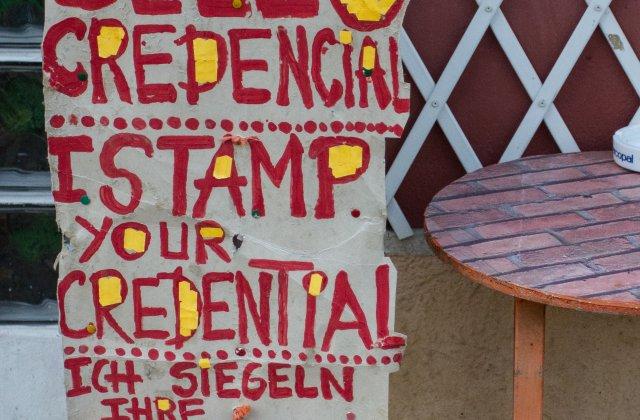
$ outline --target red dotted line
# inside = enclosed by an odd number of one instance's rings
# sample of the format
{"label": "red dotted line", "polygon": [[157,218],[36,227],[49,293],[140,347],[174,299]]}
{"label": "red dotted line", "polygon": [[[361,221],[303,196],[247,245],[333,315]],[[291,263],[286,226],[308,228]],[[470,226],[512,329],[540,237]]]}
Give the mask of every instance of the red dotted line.
{"label": "red dotted line", "polygon": [[392,126],[384,123],[347,122],[335,121],[330,123],[309,121],[303,124],[292,124],[288,122],[277,123],[273,122],[253,121],[254,122],[241,121],[237,123],[227,119],[217,122],[211,119],[200,120],[193,118],[181,119],[175,116],[169,117],[165,120],[157,118],[151,118],[147,120],[137,117],[133,118],[129,121],[121,117],[116,117],[111,120],[104,115],[98,119],[91,116],[81,116],[71,115],[67,118],[58,114],[51,117],[49,121],[50,126],[54,128],[60,128],[66,124],[78,126],[79,125],[90,128],[98,125],[105,126],[111,126],[119,130],[124,130],[130,127],[136,130],[143,130],[148,127],[154,130],[161,130],[166,126],[173,129],[178,129],[184,126],[188,129],[194,131],[202,126],[210,130],[219,125],[225,132],[231,132],[236,128],[244,132],[251,131],[255,133],[272,132],[278,131],[287,134],[294,132],[300,133],[305,132],[311,134],[318,132],[332,132],[336,134],[346,131],[359,133],[370,132],[375,132],[381,135],[391,133],[396,137],[402,136],[403,130],[402,126],[396,124]]}
{"label": "red dotted line", "polygon": [[[344,365],[348,364],[352,361],[356,365],[361,365],[365,363],[368,365],[376,365],[378,361],[375,356],[370,355],[365,358],[359,355],[354,356],[326,354],[325,355],[315,354],[313,357],[316,363],[321,363],[325,360],[333,364],[339,362]],[[64,347],[64,354],[68,356],[73,355],[74,353],[85,354],[89,353],[90,349],[88,345],[81,345],[76,348],[71,346]],[[392,356],[384,356],[380,358],[380,362],[384,365],[389,365],[393,362],[399,364],[402,362],[403,353],[397,353]],[[134,347],[128,350],[130,356],[137,358],[143,357],[144,352],[139,347]],[[151,360],[156,360],[160,359],[160,352],[156,349],[149,349],[146,355]],[[175,361],[179,355],[171,351],[165,351],[162,356],[167,361]],[[99,345],[93,346],[93,353],[98,356],[103,356],[106,352],[106,347]],[[196,354],[189,352],[185,352],[181,354],[182,359],[186,361],[196,361]],[[289,350],[282,350],[280,356],[285,360],[290,360],[295,359],[295,356]],[[227,352],[223,350],[218,350],[215,355],[218,360],[226,360],[230,357]],[[264,351],[258,348],[252,348],[252,354],[254,358],[262,358]],[[127,355],[127,349],[121,348],[115,348],[116,355],[123,357]],[[266,353],[269,359],[277,359],[278,353],[274,350],[268,350]],[[234,353],[240,357],[246,356],[247,350],[243,348],[237,348]],[[299,353],[296,358],[306,363],[309,357],[306,353]],[[211,359],[212,355],[207,352],[202,352],[200,358]]]}

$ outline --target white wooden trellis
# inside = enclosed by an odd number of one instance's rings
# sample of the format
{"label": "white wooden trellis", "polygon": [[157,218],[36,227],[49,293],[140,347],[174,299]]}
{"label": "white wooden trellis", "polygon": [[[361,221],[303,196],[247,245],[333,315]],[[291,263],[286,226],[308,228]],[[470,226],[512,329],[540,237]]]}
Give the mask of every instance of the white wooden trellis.
{"label": "white wooden trellis", "polygon": [[[520,158],[543,121],[562,153],[579,152],[577,143],[553,103],[591,37],[599,26],[636,92],[640,97],[640,60],[633,50],[610,8],[611,0],[585,0],[587,8],[544,83],[540,79],[500,8],[503,0],[475,0],[479,7],[438,81],[434,81],[407,34],[403,30],[400,37],[401,52],[404,63],[426,102],[387,175],[387,198],[389,222],[399,238],[403,239],[413,235],[413,231],[394,197],[432,129],[437,122],[467,173],[483,167],[447,103],[449,98],[485,33],[490,27],[532,101],[529,109],[508,145],[501,159],[504,162]],[[630,123],[640,125],[640,108]]]}

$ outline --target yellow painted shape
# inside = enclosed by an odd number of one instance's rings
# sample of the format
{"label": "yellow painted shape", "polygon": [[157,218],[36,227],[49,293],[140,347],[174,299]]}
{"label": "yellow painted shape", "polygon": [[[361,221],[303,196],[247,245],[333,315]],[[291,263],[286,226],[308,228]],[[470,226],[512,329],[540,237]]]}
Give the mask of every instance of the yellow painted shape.
{"label": "yellow painted shape", "polygon": [[101,306],[105,307],[113,305],[122,303],[121,288],[121,279],[113,276],[103,277],[98,280],[99,302]]}
{"label": "yellow painted shape", "polygon": [[227,179],[231,177],[232,172],[233,158],[227,155],[223,155],[216,158],[213,175],[216,179]]}
{"label": "yellow painted shape", "polygon": [[126,251],[136,253],[140,253],[145,251],[146,237],[146,232],[132,228],[126,228],[124,234],[123,246]]}
{"label": "yellow painted shape", "polygon": [[342,4],[347,5],[347,11],[356,17],[359,21],[371,21],[373,22],[380,21],[389,10],[398,0],[340,0]]}
{"label": "yellow painted shape", "polygon": [[102,26],[100,32],[97,38],[98,52],[99,57],[104,58],[115,56],[117,53],[125,36],[125,30],[121,27]]}
{"label": "yellow painted shape", "polygon": [[375,65],[376,55],[377,52],[375,47],[368,45],[363,48],[362,67],[365,69],[370,70],[374,69]]}
{"label": "yellow painted shape", "polygon": [[156,402],[156,404],[159,410],[164,411],[168,411],[170,408],[170,401],[167,399],[157,399]]}
{"label": "yellow painted shape", "polygon": [[200,234],[203,239],[215,239],[224,237],[224,231],[222,228],[208,227],[204,227],[200,229]]}
{"label": "yellow painted shape", "polygon": [[184,337],[191,337],[198,326],[197,292],[191,290],[190,282],[182,281],[179,284],[179,306],[180,334]]}
{"label": "yellow painted shape", "polygon": [[340,43],[346,45],[348,45],[352,43],[353,39],[352,32],[348,30],[341,30],[339,35]]}
{"label": "yellow painted shape", "polygon": [[211,363],[211,359],[207,358],[201,358],[198,363],[199,367],[202,369],[211,369],[212,365]]}
{"label": "yellow painted shape", "polygon": [[308,291],[309,295],[316,297],[320,295],[323,281],[323,277],[319,274],[315,273],[311,275],[309,286],[309,290]]}
{"label": "yellow painted shape", "polygon": [[334,146],[329,149],[329,166],[335,179],[353,175],[363,166],[363,152],[362,147],[358,146],[341,145],[337,146]]}
{"label": "yellow painted shape", "polygon": [[218,67],[219,63],[218,52],[218,45],[216,40],[210,39],[196,38],[193,42],[195,66],[195,76],[196,82],[200,84],[209,83],[213,83],[218,81]]}

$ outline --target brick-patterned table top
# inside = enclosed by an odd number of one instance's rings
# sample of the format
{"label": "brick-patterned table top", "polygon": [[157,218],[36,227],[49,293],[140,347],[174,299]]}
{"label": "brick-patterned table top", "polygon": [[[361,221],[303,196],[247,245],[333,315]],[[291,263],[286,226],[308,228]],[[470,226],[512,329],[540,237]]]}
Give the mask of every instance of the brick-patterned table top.
{"label": "brick-patterned table top", "polygon": [[514,296],[551,305],[601,312],[640,314],[640,175],[623,169],[613,163],[610,152],[590,152],[574,154],[539,156],[484,168],[466,176],[448,186],[437,195],[427,209],[426,218],[427,239],[440,257],[450,262],[468,277],[489,287]]}

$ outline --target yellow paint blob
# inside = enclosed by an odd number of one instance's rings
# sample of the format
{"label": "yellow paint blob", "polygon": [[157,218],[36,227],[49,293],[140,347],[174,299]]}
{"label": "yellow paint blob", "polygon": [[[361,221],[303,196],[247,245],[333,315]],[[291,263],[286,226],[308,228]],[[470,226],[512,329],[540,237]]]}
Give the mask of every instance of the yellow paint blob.
{"label": "yellow paint blob", "polygon": [[341,30],[339,35],[340,43],[346,45],[348,45],[352,43],[353,39],[352,32],[348,30]]}
{"label": "yellow paint blob", "polygon": [[320,274],[316,273],[313,273],[310,278],[309,289],[308,291],[309,295],[316,297],[320,295],[321,293],[323,278]]}
{"label": "yellow paint blob", "polygon": [[389,10],[398,0],[340,0],[342,4],[347,5],[347,11],[356,17],[358,20],[363,21],[375,22],[380,21]]}
{"label": "yellow paint blob", "polygon": [[97,38],[98,54],[100,58],[108,58],[116,55],[125,36],[125,30],[121,27],[116,27],[102,26],[100,32]]}
{"label": "yellow paint blob", "polygon": [[124,232],[123,246],[126,251],[132,253],[141,253],[145,251],[146,237],[146,232],[132,228],[126,228]]}
{"label": "yellow paint blob", "polygon": [[168,411],[170,408],[170,401],[167,399],[157,399],[156,402],[156,404],[159,410],[164,411]]}
{"label": "yellow paint blob", "polygon": [[210,227],[204,227],[200,229],[200,234],[202,238],[206,240],[209,239],[214,239],[223,238],[224,236],[224,231],[222,228]]}
{"label": "yellow paint blob", "polygon": [[211,369],[212,365],[211,363],[211,359],[207,358],[201,358],[198,363],[199,367],[202,369]]}
{"label": "yellow paint blob", "polygon": [[191,337],[196,329],[198,328],[198,321],[197,296],[197,292],[192,290],[189,282],[181,281],[179,284],[179,305],[180,335],[184,337]]}
{"label": "yellow paint blob", "polygon": [[376,56],[376,48],[372,46],[368,45],[364,47],[363,52],[362,63],[362,67],[367,70],[371,70],[375,68]]}
{"label": "yellow paint blob", "polygon": [[233,162],[233,158],[227,155],[223,155],[216,158],[213,175],[216,179],[227,179],[231,177],[232,171]]}
{"label": "yellow paint blob", "polygon": [[334,178],[338,179],[356,174],[358,169],[362,168],[363,164],[363,152],[362,147],[358,146],[341,145],[337,146],[334,146],[329,149],[329,167],[331,168]]}
{"label": "yellow paint blob", "polygon": [[219,63],[218,56],[218,46],[216,40],[210,39],[196,38],[193,42],[195,66],[195,76],[196,82],[200,84],[209,83],[213,83],[218,81],[218,67]]}
{"label": "yellow paint blob", "polygon": [[86,327],[86,331],[90,334],[95,334],[97,330],[96,326],[92,323],[89,323]]}
{"label": "yellow paint blob", "polygon": [[105,307],[122,303],[121,288],[122,287],[120,278],[112,276],[107,277],[103,277],[98,280],[99,302],[101,306]]}

